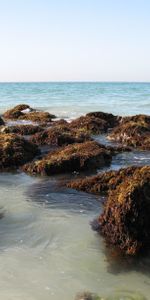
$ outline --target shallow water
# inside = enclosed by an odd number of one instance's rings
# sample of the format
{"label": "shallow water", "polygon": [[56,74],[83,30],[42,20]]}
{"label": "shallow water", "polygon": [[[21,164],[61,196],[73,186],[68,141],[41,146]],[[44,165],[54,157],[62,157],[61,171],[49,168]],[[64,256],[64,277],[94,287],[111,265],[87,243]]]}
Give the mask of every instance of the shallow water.
{"label": "shallow water", "polygon": [[65,177],[46,178],[35,177],[31,177],[21,173],[9,174],[3,172],[0,176],[1,189],[0,187],[0,211],[1,215],[0,224],[0,298],[4,300],[14,300],[18,299],[27,300],[46,300],[50,299],[59,300],[69,300],[74,298],[79,291],[88,290],[96,292],[100,295],[109,295],[118,290],[132,290],[144,293],[145,297],[150,295],[150,258],[131,264],[122,260],[116,261],[112,260],[102,238],[91,230],[90,223],[100,212],[102,206],[103,198],[96,196],[67,189],[64,187]]}
{"label": "shallow water", "polygon": [[[110,295],[119,290],[128,295],[128,290],[140,292],[149,299],[150,291],[150,256],[132,261],[121,258],[116,260],[112,255],[110,249],[106,247],[102,238],[91,230],[90,222],[99,214],[102,209],[103,198],[65,188],[64,182],[70,178],[68,174],[49,178],[31,177],[21,173],[0,173],[0,299],[7,300],[73,300],[78,292],[88,290],[104,296]],[[0,84],[0,112],[16,104],[23,102],[49,111],[56,114],[60,117],[72,118],[93,110],[99,110],[122,115],[141,113],[150,113],[150,84],[107,83],[28,83]],[[150,152],[142,151],[123,153],[113,157],[111,166],[96,171],[115,169],[131,165],[150,165]],[[100,136],[94,137],[101,143],[113,144],[106,140],[106,136]],[[84,174],[71,174],[72,179]]]}

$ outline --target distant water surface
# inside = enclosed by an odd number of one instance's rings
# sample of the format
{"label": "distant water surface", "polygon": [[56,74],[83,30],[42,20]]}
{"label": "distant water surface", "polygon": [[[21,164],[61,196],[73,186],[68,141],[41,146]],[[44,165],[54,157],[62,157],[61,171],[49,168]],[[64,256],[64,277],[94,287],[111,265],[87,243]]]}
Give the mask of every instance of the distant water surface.
{"label": "distant water surface", "polygon": [[55,82],[45,83],[0,83],[0,113],[1,113],[8,108],[21,103],[26,103],[34,107],[37,107],[48,111],[58,115],[58,117],[73,118],[88,112],[97,110],[122,115],[128,115],[141,113],[148,114],[150,113],[150,83],[121,83],[83,82],[65,83]]}

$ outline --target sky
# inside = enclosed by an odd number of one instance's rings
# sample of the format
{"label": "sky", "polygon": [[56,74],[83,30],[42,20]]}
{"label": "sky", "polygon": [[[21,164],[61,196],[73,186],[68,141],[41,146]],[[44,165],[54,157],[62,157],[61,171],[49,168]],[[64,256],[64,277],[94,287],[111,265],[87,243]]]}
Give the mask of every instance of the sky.
{"label": "sky", "polygon": [[150,0],[40,0],[0,0],[0,82],[35,81],[145,81],[150,82]]}

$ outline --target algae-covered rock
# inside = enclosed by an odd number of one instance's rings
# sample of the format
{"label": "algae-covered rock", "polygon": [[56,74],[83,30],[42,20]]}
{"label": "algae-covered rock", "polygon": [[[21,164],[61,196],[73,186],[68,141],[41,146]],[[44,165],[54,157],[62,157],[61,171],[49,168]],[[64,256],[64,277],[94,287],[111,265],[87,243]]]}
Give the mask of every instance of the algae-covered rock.
{"label": "algae-covered rock", "polygon": [[37,133],[36,134],[32,136],[30,140],[34,143],[38,145],[50,145],[61,146],[76,143],[81,143],[88,140],[91,140],[90,136],[88,134],[78,131],[69,129],[67,126],[62,125],[52,127],[45,130],[43,132]]}
{"label": "algae-covered rock", "polygon": [[24,171],[28,172],[32,174],[44,174],[49,175],[70,172],[77,171],[81,171],[89,169],[95,169],[101,167],[110,163],[112,158],[111,152],[102,147],[97,143],[93,141],[87,141],[89,142],[79,143],[75,144],[66,146],[52,152],[47,155],[41,160],[36,161],[28,164],[23,167]]}
{"label": "algae-covered rock", "polygon": [[5,133],[14,133],[22,135],[31,135],[36,133],[39,132],[43,131],[43,128],[39,126],[33,125],[16,125],[12,126],[3,126],[0,130],[0,132]]}
{"label": "algae-covered rock", "polygon": [[136,116],[123,118],[119,125],[113,129],[111,133],[108,137],[108,139],[119,142],[128,146],[134,147],[145,150],[150,150],[150,116],[144,115],[138,115]]}
{"label": "algae-covered rock", "polygon": [[0,137],[0,170],[15,168],[22,165],[27,162],[33,159],[39,152],[37,146],[27,141],[23,138],[14,134],[2,134],[1,132]]}
{"label": "algae-covered rock", "polygon": [[131,166],[133,167],[124,168],[117,171],[111,171],[99,173],[98,175],[92,176],[87,177],[83,179],[80,179],[74,180],[68,183],[67,186],[70,188],[75,189],[86,192],[90,193],[99,194],[108,194],[109,191],[115,189],[117,185],[118,185],[123,182],[126,178],[132,176],[136,169],[140,170],[142,168]]}
{"label": "algae-covered rock", "polygon": [[108,113],[97,111],[99,112],[92,112],[87,114],[86,116],[93,117],[105,120],[107,123],[108,128],[112,128],[117,125],[118,125],[121,119],[121,117],[120,116],[116,116],[110,113]]}
{"label": "algae-covered rock", "polygon": [[150,246],[150,217],[149,219],[150,211],[150,169],[149,165],[144,167],[138,168],[137,167],[131,176],[126,176],[122,182],[116,186],[116,188],[110,191],[104,207],[104,211],[98,220],[100,227],[100,231],[104,236],[109,243],[116,246],[121,249],[122,252],[129,255],[136,255],[138,252],[148,250]]}
{"label": "algae-covered rock", "polygon": [[47,113],[49,112],[35,111],[37,110],[33,109],[28,105],[24,104],[20,104],[9,110],[5,112],[3,116],[5,119],[16,120],[25,120],[40,123],[46,123],[51,122],[52,119],[56,117],[52,114]]}
{"label": "algae-covered rock", "polygon": [[20,116],[19,119],[20,120],[25,120],[34,122],[39,123],[48,123],[48,122],[50,123],[55,116],[47,112],[35,111],[33,112],[27,113]]}
{"label": "algae-covered rock", "polygon": [[106,132],[108,128],[107,123],[105,120],[98,118],[97,118],[93,116],[82,116],[74,120],[70,123],[70,128],[74,129],[74,128],[85,132],[88,133],[93,134],[104,133]]}
{"label": "algae-covered rock", "polygon": [[11,109],[6,111],[3,116],[5,119],[10,119],[15,120],[19,118],[19,117],[23,115],[23,112],[21,112],[25,110],[29,109],[27,110],[32,110],[29,105],[23,104],[19,104],[21,105],[18,105]]}

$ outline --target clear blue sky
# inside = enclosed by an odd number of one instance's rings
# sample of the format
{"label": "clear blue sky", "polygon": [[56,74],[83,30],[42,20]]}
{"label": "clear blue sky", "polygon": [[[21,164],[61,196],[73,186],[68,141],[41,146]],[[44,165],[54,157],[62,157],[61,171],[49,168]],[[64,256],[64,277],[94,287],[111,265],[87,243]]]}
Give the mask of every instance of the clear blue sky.
{"label": "clear blue sky", "polygon": [[0,0],[0,81],[97,81],[150,81],[150,0],[42,0]]}

